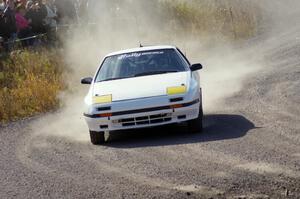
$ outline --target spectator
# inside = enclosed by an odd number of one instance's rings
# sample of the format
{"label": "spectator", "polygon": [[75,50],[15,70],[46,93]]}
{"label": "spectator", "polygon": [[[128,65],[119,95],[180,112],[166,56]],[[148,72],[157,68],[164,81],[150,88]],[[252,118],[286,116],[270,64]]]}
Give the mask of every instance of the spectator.
{"label": "spectator", "polygon": [[55,30],[57,26],[57,25],[56,21],[57,17],[55,9],[53,2],[53,0],[46,0],[45,6],[47,10],[47,15],[45,19],[45,23],[47,27],[51,30]]}
{"label": "spectator", "polygon": [[0,54],[2,52],[4,48],[4,43],[3,45],[4,41],[3,39],[0,35]]}
{"label": "spectator", "polygon": [[[2,44],[5,44],[6,50],[10,50],[14,45],[16,37],[21,39],[40,34],[47,33],[46,36],[42,35],[41,39],[34,39],[35,43],[41,42],[46,37],[49,41],[54,41],[58,39],[57,34],[57,23],[60,22],[64,26],[66,26],[68,31],[70,25],[78,22],[79,18],[78,14],[80,15],[82,24],[87,24],[89,11],[89,0],[0,0],[0,38],[2,38]],[[25,43],[32,43],[33,39],[29,39],[32,40]],[[99,1],[93,0],[97,3]]]}
{"label": "spectator", "polygon": [[31,22],[32,30],[34,34],[41,34],[46,33],[46,27],[44,23],[44,21],[47,15],[47,10],[45,5],[41,3],[41,0],[34,0],[32,6],[28,8],[27,15],[26,13],[26,18]]}
{"label": "spectator", "polygon": [[[17,32],[18,38],[23,38],[27,37],[32,36],[32,33],[31,28],[29,24],[29,21],[25,18],[26,10],[24,5],[23,4],[19,4],[16,9],[16,16],[15,14],[16,22]],[[26,45],[29,43],[26,41],[22,43]]]}
{"label": "spectator", "polygon": [[53,3],[53,0],[46,0],[45,4],[47,11],[47,15],[45,19],[45,22],[47,30],[47,38],[49,42],[49,44],[54,44],[54,43],[57,38],[56,37],[57,29],[57,25],[56,18],[57,20],[56,10]]}
{"label": "spectator", "polygon": [[3,2],[1,5],[0,3],[0,36],[2,39],[6,37],[7,33],[6,35],[6,22],[4,14],[5,7]]}
{"label": "spectator", "polygon": [[17,32],[19,32],[25,29],[29,28],[29,22],[25,17],[26,12],[25,7],[21,4],[19,4],[16,9],[16,15],[15,13],[16,22]]}
{"label": "spectator", "polygon": [[33,4],[33,1],[32,0],[28,0],[25,5],[26,6],[26,10],[29,11]]}
{"label": "spectator", "polygon": [[1,36],[5,39],[3,40],[14,39],[16,36],[16,29],[15,14],[15,10],[14,12],[15,6],[13,0],[6,0],[3,5],[4,5],[4,9],[0,17],[1,19],[1,23],[4,28],[2,28],[2,26],[0,31],[2,35]]}
{"label": "spectator", "polygon": [[12,10],[16,9],[15,8],[15,1],[13,0],[8,0],[4,1],[5,5]]}
{"label": "spectator", "polygon": [[17,5],[21,5],[20,4],[24,6],[25,8],[27,1],[28,0],[18,0],[16,1]]}

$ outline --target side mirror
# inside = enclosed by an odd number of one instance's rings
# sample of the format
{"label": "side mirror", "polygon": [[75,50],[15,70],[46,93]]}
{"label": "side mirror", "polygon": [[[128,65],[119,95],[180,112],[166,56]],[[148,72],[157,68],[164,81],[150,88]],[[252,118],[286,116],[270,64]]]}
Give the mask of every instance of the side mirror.
{"label": "side mirror", "polygon": [[199,63],[195,64],[193,64],[190,68],[192,72],[199,70],[200,70],[204,67]]}
{"label": "side mirror", "polygon": [[91,84],[93,80],[93,78],[89,77],[81,79],[81,84]]}

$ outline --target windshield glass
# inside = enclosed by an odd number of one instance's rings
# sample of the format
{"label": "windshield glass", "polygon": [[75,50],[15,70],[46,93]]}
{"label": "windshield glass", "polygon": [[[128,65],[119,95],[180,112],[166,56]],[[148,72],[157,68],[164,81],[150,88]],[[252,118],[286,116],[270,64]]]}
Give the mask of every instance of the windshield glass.
{"label": "windshield glass", "polygon": [[135,52],[131,53],[112,56],[105,59],[97,75],[96,82],[113,80],[127,78],[142,76],[159,74],[175,72],[181,72],[187,70],[186,63],[174,49],[166,49],[162,50],[147,51],[139,52]]}

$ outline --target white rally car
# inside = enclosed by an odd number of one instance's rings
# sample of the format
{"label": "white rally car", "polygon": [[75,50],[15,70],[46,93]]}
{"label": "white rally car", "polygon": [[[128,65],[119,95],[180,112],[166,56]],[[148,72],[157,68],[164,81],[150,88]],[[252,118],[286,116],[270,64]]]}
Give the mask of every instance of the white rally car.
{"label": "white rally car", "polygon": [[84,115],[90,131],[90,137],[93,144],[100,144],[105,141],[104,132],[118,130],[132,129],[150,127],[176,123],[187,122],[190,132],[201,132],[203,115],[202,104],[202,95],[198,73],[196,71],[202,69],[202,64],[191,64],[184,55],[178,48],[171,46],[153,46],[151,47],[144,47],[117,52],[107,55],[104,59],[93,78],[89,77],[81,80],[81,84],[91,84],[89,91],[85,99],[85,110]]}

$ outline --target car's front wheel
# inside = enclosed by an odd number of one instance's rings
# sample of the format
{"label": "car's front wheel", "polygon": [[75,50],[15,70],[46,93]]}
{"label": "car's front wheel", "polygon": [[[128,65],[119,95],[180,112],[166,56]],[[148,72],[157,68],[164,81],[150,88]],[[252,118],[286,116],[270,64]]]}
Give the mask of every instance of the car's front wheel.
{"label": "car's front wheel", "polygon": [[203,112],[202,103],[200,103],[199,108],[199,114],[197,118],[193,120],[189,121],[188,122],[188,128],[189,132],[194,133],[201,133],[203,129]]}
{"label": "car's front wheel", "polygon": [[104,132],[100,132],[90,131],[90,135],[91,143],[95,145],[99,145],[104,143],[105,141],[105,139]]}

